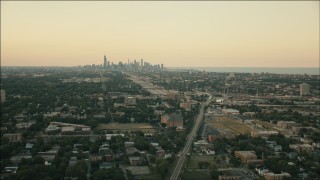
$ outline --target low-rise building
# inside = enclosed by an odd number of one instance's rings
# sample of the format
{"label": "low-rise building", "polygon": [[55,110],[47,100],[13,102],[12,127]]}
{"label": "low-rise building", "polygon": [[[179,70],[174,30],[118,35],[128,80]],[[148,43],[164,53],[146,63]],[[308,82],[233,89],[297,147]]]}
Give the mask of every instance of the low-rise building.
{"label": "low-rise building", "polygon": [[234,176],[224,175],[220,175],[219,178],[219,180],[241,180],[241,177],[239,176]]}
{"label": "low-rise building", "polygon": [[291,175],[290,174],[285,172],[280,174],[277,174],[270,172],[266,173],[265,174],[265,179],[268,180],[282,180],[286,179],[291,178]]}
{"label": "low-rise building", "polygon": [[234,153],[235,157],[239,158],[243,164],[262,164],[263,162],[263,160],[259,159],[257,159],[257,157],[254,151],[235,151]]}
{"label": "low-rise building", "polygon": [[235,157],[239,158],[244,164],[245,162],[246,164],[247,160],[257,159],[257,157],[254,151],[235,151],[234,153]]}
{"label": "low-rise building", "polygon": [[253,130],[255,131],[251,131],[251,137],[260,137],[267,138],[272,135],[277,135],[280,133],[276,131],[270,131],[266,130],[262,131],[258,130]]}
{"label": "low-rise building", "polygon": [[125,100],[125,104],[129,106],[133,106],[136,105],[136,98],[129,96],[130,97],[126,97]]}
{"label": "low-rise building", "polygon": [[24,129],[28,129],[34,124],[36,123],[33,121],[29,121],[31,122],[24,122],[18,123],[15,125],[18,130]]}
{"label": "low-rise building", "polygon": [[293,144],[289,145],[290,148],[298,152],[304,152],[309,153],[314,151],[314,147],[312,145],[306,144]]}
{"label": "low-rise building", "polygon": [[77,124],[64,123],[58,122],[50,122],[49,126],[47,127],[45,131],[47,134],[51,134],[61,132],[62,135],[66,135],[83,134],[90,134],[91,132],[91,128],[88,126]]}
{"label": "low-rise building", "polygon": [[17,133],[13,134],[5,134],[2,136],[8,138],[9,142],[17,142],[21,141],[22,137],[22,134],[20,133]]}
{"label": "low-rise building", "polygon": [[129,161],[132,166],[137,166],[141,165],[142,159],[140,156],[129,156]]}
{"label": "low-rise building", "polygon": [[288,129],[292,129],[292,127],[294,127],[298,124],[296,122],[292,121],[279,121],[278,120],[277,125],[279,128]]}
{"label": "low-rise building", "polygon": [[235,109],[222,109],[222,111],[226,114],[239,114],[239,111]]}

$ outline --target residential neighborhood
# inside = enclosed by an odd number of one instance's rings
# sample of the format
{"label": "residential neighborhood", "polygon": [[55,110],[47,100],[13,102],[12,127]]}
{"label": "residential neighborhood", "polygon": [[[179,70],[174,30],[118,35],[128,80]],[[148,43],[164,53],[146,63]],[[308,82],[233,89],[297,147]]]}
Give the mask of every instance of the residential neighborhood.
{"label": "residential neighborhood", "polygon": [[[1,75],[2,88],[5,93],[5,99],[1,104],[1,179],[155,179],[170,179],[172,175],[184,179],[266,179],[319,179],[320,159],[319,119],[320,115],[319,76],[309,75],[282,75],[266,73],[247,74],[243,73],[214,73],[202,71],[177,71],[145,68],[135,65],[124,68],[119,66],[109,70],[104,70],[99,67],[83,67],[60,69],[45,69],[33,68],[17,69],[7,68],[2,70]],[[308,90],[303,89],[306,85],[301,83],[309,83]],[[190,149],[185,149],[190,139]],[[191,132],[195,132],[195,136],[189,137]]]}

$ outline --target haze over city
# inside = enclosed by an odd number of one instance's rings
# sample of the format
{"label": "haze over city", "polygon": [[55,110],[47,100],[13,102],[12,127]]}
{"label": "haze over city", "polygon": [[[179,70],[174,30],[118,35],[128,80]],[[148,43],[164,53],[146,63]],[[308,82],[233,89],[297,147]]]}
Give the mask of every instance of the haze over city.
{"label": "haze over city", "polygon": [[50,1],[36,2],[17,2],[1,1],[1,66],[73,66],[89,64],[101,64],[103,55],[106,54],[109,60],[115,62],[131,60],[142,58],[153,64],[163,64],[167,67],[314,67],[319,67],[319,1],[295,2],[284,1],[280,2],[243,2],[161,2],[157,1],[145,2],[82,2],[54,2]]}
{"label": "haze over city", "polygon": [[237,1],[233,2],[205,1],[142,1],[136,2],[128,1],[1,1],[1,53],[0,90],[0,180],[181,180],[320,180],[320,90],[319,33],[319,1],[292,2],[286,1]]}

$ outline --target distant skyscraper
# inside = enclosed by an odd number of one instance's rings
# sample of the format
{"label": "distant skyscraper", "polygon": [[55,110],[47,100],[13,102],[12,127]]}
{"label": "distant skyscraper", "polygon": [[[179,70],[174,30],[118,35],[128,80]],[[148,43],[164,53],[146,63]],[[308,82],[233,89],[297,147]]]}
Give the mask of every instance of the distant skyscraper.
{"label": "distant skyscraper", "polygon": [[141,64],[139,65],[143,66],[143,59],[141,59]]}
{"label": "distant skyscraper", "polygon": [[5,94],[5,90],[1,90],[0,93],[1,91],[1,97],[0,95],[1,99],[1,103],[5,102],[6,100]]}
{"label": "distant skyscraper", "polygon": [[104,54],[104,63],[103,67],[106,68],[107,66],[108,65],[106,56]]}
{"label": "distant skyscraper", "polygon": [[163,64],[161,64],[161,69],[163,69]]}
{"label": "distant skyscraper", "polygon": [[300,83],[300,94],[301,96],[306,95],[310,94],[309,93],[310,87],[310,85],[306,83],[302,83],[301,85]]}

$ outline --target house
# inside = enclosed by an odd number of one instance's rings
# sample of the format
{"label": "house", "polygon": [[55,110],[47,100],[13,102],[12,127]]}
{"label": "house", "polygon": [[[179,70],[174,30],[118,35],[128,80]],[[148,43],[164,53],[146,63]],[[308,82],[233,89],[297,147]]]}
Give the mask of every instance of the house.
{"label": "house", "polygon": [[5,167],[4,171],[5,169],[5,173],[6,172],[14,174],[16,174],[16,173],[18,169],[18,167],[14,166],[15,167],[11,166],[9,167]]}
{"label": "house", "polygon": [[78,161],[76,157],[70,157],[69,164],[69,166],[74,166]]}
{"label": "house", "polygon": [[129,142],[125,142],[124,144],[125,148],[134,147],[135,143],[130,141]]}
{"label": "house", "polygon": [[191,108],[191,103],[189,102],[183,102],[181,103],[180,104],[180,108],[187,109],[185,110],[190,110]]}
{"label": "house", "polygon": [[110,150],[109,148],[106,148],[102,147],[104,148],[99,148],[99,154],[104,155],[109,154]]}
{"label": "house", "polygon": [[29,143],[26,143],[25,148],[28,149],[32,149],[33,148],[33,144]]}
{"label": "house", "polygon": [[292,127],[294,127],[298,124],[296,122],[292,121],[278,121],[277,124],[278,127],[284,129],[292,129]]}
{"label": "house", "polygon": [[132,166],[136,166],[141,165],[142,161],[142,158],[139,156],[129,156],[129,161]]}
{"label": "house", "polygon": [[20,133],[17,133],[13,134],[5,134],[2,136],[8,138],[9,142],[17,142],[21,141],[22,137],[22,134]]}
{"label": "house", "polygon": [[312,145],[306,144],[293,144],[289,145],[290,148],[298,152],[304,152],[309,153],[314,151],[314,147]]}
{"label": "house", "polygon": [[273,150],[277,152],[283,151],[282,150],[282,146],[281,145],[278,145],[274,146]]}
{"label": "house", "polygon": [[18,164],[20,163],[22,159],[31,159],[32,157],[31,152],[29,151],[22,151],[20,152],[16,155],[11,157],[10,160],[13,164]]}
{"label": "house", "polygon": [[34,123],[35,125],[35,121],[32,121],[28,122],[24,122],[18,123],[15,125],[18,130],[27,129],[29,129]]}
{"label": "house", "polygon": [[165,153],[165,149],[164,151],[160,146],[155,147],[156,149],[156,155],[159,157],[164,157]]}
{"label": "house", "polygon": [[133,97],[129,97],[131,96],[125,98],[125,104],[128,106],[132,106],[136,105],[136,99]]}
{"label": "house", "polygon": [[112,163],[110,162],[103,162],[99,164],[99,168],[102,169],[108,169],[112,168]]}
{"label": "house", "polygon": [[60,147],[58,146],[56,146],[51,149],[47,151],[43,152],[38,152],[38,155],[42,157],[47,162],[52,162],[57,154]]}
{"label": "house", "polygon": [[136,153],[139,153],[140,151],[134,147],[129,147],[127,148],[126,149],[126,154],[128,155],[132,155]]}
{"label": "house", "polygon": [[267,147],[272,148],[278,144],[274,141],[266,141],[266,143]]}

